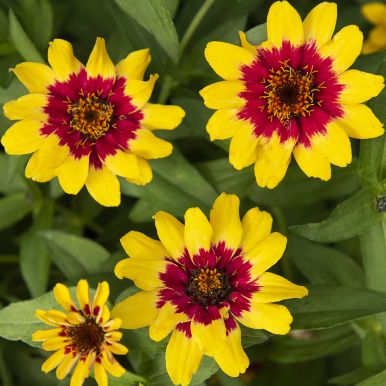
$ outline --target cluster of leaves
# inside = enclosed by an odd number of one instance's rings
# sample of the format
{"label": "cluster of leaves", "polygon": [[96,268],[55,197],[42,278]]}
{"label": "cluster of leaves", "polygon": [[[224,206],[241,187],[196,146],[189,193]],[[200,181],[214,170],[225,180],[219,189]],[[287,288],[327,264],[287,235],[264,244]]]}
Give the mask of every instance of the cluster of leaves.
{"label": "cluster of leaves", "polygon": [[[211,383],[225,386],[249,384],[284,386],[320,386],[325,384],[369,386],[386,384],[386,280],[386,214],[377,211],[377,200],[386,193],[386,146],[385,137],[353,143],[355,161],[346,169],[333,169],[333,179],[326,183],[306,178],[296,166],[291,166],[284,181],[273,191],[256,187],[251,168],[238,172],[228,164],[227,143],[210,143],[204,127],[211,113],[205,108],[197,93],[198,88],[217,80],[203,58],[203,49],[209,40],[237,42],[237,31],[248,30],[248,38],[255,43],[263,41],[265,33],[264,18],[270,2],[255,0],[208,0],[204,2],[171,0],[68,0],[0,0],[0,104],[23,94],[25,90],[7,70],[22,60],[44,62],[48,41],[55,36],[73,41],[77,55],[85,61],[96,36],[105,36],[113,60],[117,61],[133,50],[150,47],[152,54],[151,72],[159,72],[161,79],[154,100],[181,105],[188,114],[177,131],[161,134],[174,144],[173,156],[152,163],[155,178],[147,187],[138,187],[122,182],[124,198],[120,208],[106,209],[98,205],[83,191],[77,197],[64,196],[56,181],[46,184],[36,184],[23,178],[26,157],[11,157],[0,152],[0,382],[5,386],[35,384],[42,386],[69,384],[39,372],[45,354],[31,340],[31,333],[42,326],[34,316],[34,309],[55,307],[52,292],[47,292],[57,281],[73,285],[80,278],[87,278],[92,285],[103,279],[110,282],[112,303],[132,290],[128,280],[121,282],[112,274],[115,263],[124,256],[118,241],[122,235],[133,229],[156,235],[151,216],[160,208],[181,218],[190,206],[199,206],[207,213],[219,192],[237,193],[241,199],[242,211],[256,205],[273,213],[276,228],[289,237],[289,243],[285,257],[275,269],[288,278],[307,285],[311,293],[305,300],[287,301],[295,319],[293,332],[285,337],[270,337],[266,334],[245,329],[243,341],[252,363],[248,373],[236,380],[225,377],[210,358],[205,359],[192,384],[201,385],[214,373]],[[148,338],[146,330],[125,331],[124,341],[131,350],[124,360],[129,372],[122,378],[109,381],[114,386],[145,383],[151,386],[171,385],[164,364],[165,343],[155,344]],[[359,11],[364,0],[352,1],[339,1],[339,26],[355,23],[364,29],[368,28]],[[386,74],[386,55],[382,52],[358,58],[354,68]],[[381,121],[386,122],[386,91],[370,104]],[[298,0],[295,5],[303,15],[314,5],[314,1]],[[11,123],[0,115],[1,135]]]}

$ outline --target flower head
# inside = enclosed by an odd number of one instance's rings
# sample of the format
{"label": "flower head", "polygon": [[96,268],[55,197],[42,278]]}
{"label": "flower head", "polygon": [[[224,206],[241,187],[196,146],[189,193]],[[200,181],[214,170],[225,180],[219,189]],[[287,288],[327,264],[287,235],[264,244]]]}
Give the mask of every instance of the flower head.
{"label": "flower head", "polygon": [[267,41],[256,47],[247,41],[244,33],[240,33],[241,47],[221,42],[210,42],[205,49],[206,59],[217,74],[226,80],[208,86],[200,91],[207,107],[217,110],[208,122],[207,129],[212,140],[232,137],[229,153],[230,162],[237,170],[253,164],[257,183],[261,187],[274,188],[284,178],[293,153],[299,166],[307,176],[328,180],[331,176],[331,164],[343,167],[351,162],[352,156],[350,138],[370,138],[382,135],[384,131],[383,126],[370,109],[362,103],[379,94],[384,86],[384,77],[349,69],[361,51],[363,37],[357,26],[351,25],[343,28],[333,37],[337,15],[336,4],[324,2],[315,7],[302,22],[298,12],[286,1],[277,1],[270,8],[267,20]]}
{"label": "flower head", "polygon": [[369,33],[367,40],[363,43],[363,53],[367,54],[386,49],[386,4],[379,2],[373,2],[364,4],[361,9],[363,14],[368,21],[375,25],[373,29]]}
{"label": "flower head", "polygon": [[87,280],[79,280],[76,291],[79,306],[75,304],[67,287],[62,284],[57,284],[54,288],[54,296],[65,312],[56,310],[36,310],[36,316],[46,324],[53,326],[52,329],[36,331],[31,338],[35,341],[42,341],[42,349],[49,351],[56,351],[42,364],[42,371],[48,372],[56,368],[56,377],[61,380],[66,377],[71,370],[75,366],[70,384],[72,386],[81,386],[90,373],[91,369],[94,368],[95,378],[99,386],[108,386],[107,372],[116,377],[122,376],[125,370],[115,359],[113,354],[123,355],[127,353],[127,348],[118,342],[123,335],[118,330],[122,321],[118,318],[110,319],[110,313],[106,303],[109,293],[109,287],[107,282],[99,282],[94,298],[90,300]]}
{"label": "flower head", "polygon": [[174,384],[189,385],[192,376],[199,367],[203,354],[213,357],[225,373],[235,377],[244,372],[249,365],[249,361],[241,345],[241,332],[239,323],[254,329],[264,329],[276,334],[287,334],[293,319],[287,308],[282,305],[270,303],[290,298],[301,298],[307,294],[307,288],[296,285],[277,275],[265,271],[279,260],[286,246],[286,238],[277,232],[271,233],[272,218],[269,214],[256,208],[250,209],[240,222],[239,211],[239,200],[237,196],[223,193],[217,198],[211,211],[209,221],[199,208],[189,208],[185,214],[185,225],[166,212],[158,212],[154,217],[160,242],[135,231],[130,232],[121,239],[121,243],[130,257],[119,262],[115,269],[117,278],[130,278],[142,290],[116,305],[111,314],[122,318],[122,328],[137,328],[149,326],[149,336],[158,342],[172,333],[166,351],[166,368]]}
{"label": "flower head", "polygon": [[151,75],[148,81],[142,80],[150,59],[149,49],[132,52],[115,66],[106,51],[104,39],[98,38],[85,67],[74,55],[71,43],[57,38],[49,44],[48,60],[51,67],[44,64],[27,62],[17,65],[13,71],[30,93],[4,105],[4,114],[11,120],[21,120],[8,129],[1,141],[8,154],[33,154],[26,167],[25,173],[27,177],[40,182],[51,180],[56,175],[65,193],[77,194],[84,185],[95,200],[106,206],[117,206],[120,202],[120,189],[118,175],[132,183],[142,185],[152,181],[152,171],[147,160],[169,156],[172,150],[171,144],[156,137],[152,131],[156,129],[174,129],[182,120],[184,112],[179,106],[166,106],[148,103],[158,75]]}

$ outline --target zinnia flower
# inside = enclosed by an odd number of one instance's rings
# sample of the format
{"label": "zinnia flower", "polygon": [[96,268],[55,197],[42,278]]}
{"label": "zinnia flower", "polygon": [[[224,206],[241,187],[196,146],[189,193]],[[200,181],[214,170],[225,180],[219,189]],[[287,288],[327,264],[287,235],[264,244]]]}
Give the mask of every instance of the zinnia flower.
{"label": "zinnia flower", "polygon": [[310,12],[303,22],[295,9],[286,1],[277,1],[270,8],[267,20],[267,41],[256,47],[248,43],[244,33],[240,33],[241,47],[221,42],[210,42],[205,49],[205,57],[215,72],[225,80],[206,87],[200,92],[208,108],[218,109],[208,121],[207,129],[212,140],[232,137],[229,153],[230,163],[238,170],[253,164],[257,183],[261,187],[274,188],[284,177],[293,153],[296,161],[306,175],[326,180],[331,178],[331,164],[343,167],[352,161],[351,143],[348,137],[359,138],[371,138],[384,134],[383,126],[370,109],[362,103],[379,94],[385,85],[383,77],[355,70],[348,70],[362,50],[363,35],[356,25],[346,26],[333,36],[337,15],[336,4],[325,2],[318,5]]}
{"label": "zinnia flower", "polygon": [[114,270],[117,278],[130,278],[142,290],[115,305],[111,314],[122,318],[122,328],[138,328],[148,326],[150,338],[158,342],[171,334],[166,351],[166,368],[174,384],[189,385],[192,376],[199,367],[203,354],[213,357],[226,374],[235,377],[244,372],[250,363],[241,345],[241,333],[239,322],[253,329],[264,329],[275,334],[287,334],[293,317],[285,306],[271,303],[285,299],[305,297],[307,289],[292,283],[276,274],[265,272],[281,258],[286,245],[286,238],[278,232],[271,233],[272,218],[269,214],[256,208],[250,209],[240,222],[239,211],[239,200],[237,196],[222,193],[216,200],[211,211],[210,222],[199,208],[189,208],[185,214],[185,226],[169,214],[161,211],[154,215],[159,241],[152,239],[139,232],[131,231],[120,240],[129,257],[119,262]]}
{"label": "zinnia flower", "polygon": [[363,14],[368,21],[376,26],[369,32],[368,37],[364,43],[363,48],[363,53],[367,54],[386,49],[386,4],[378,2],[374,2],[372,3],[368,3],[363,5],[361,10]]}
{"label": "zinnia flower", "polygon": [[35,331],[32,337],[34,341],[42,341],[42,349],[49,351],[56,351],[42,364],[42,371],[46,373],[56,368],[56,377],[63,380],[75,365],[70,384],[72,386],[81,386],[90,373],[91,369],[94,369],[95,378],[99,386],[108,386],[107,372],[116,377],[122,376],[126,370],[115,360],[113,354],[123,355],[127,353],[127,348],[118,342],[122,338],[122,333],[118,331],[122,321],[118,318],[110,319],[110,313],[106,304],[109,294],[109,287],[107,282],[99,282],[94,298],[89,299],[89,288],[86,280],[79,280],[76,291],[79,306],[75,304],[67,287],[62,284],[57,284],[53,291],[56,300],[66,312],[51,310],[36,310],[36,316],[45,323],[54,327],[53,329]]}
{"label": "zinnia flower", "polygon": [[45,64],[26,62],[17,65],[13,71],[30,93],[4,105],[4,114],[11,120],[21,120],[8,129],[1,141],[8,154],[24,154],[33,153],[26,167],[25,173],[27,177],[40,182],[51,180],[54,176],[58,176],[59,182],[65,192],[71,194],[77,194],[84,184],[93,198],[101,204],[107,206],[116,206],[120,204],[120,186],[117,176],[121,176],[131,183],[143,185],[151,181],[152,171],[147,160],[169,156],[172,150],[171,144],[153,135],[152,129],[174,129],[181,121],[185,113],[179,106],[166,106],[148,103],[158,75],[151,75],[148,81],[142,80],[150,59],[149,49],[145,49],[133,52],[115,66],[107,54],[104,39],[98,38],[85,67],[75,58],[71,44],[65,40],[57,39],[50,43],[48,51],[48,60],[51,68]]}

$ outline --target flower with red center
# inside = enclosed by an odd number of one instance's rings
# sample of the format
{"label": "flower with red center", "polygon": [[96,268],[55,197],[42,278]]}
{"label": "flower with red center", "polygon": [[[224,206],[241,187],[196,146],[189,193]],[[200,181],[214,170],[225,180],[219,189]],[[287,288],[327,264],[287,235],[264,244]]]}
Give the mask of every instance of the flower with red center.
{"label": "flower with red center", "polygon": [[165,157],[171,153],[173,145],[156,137],[152,131],[156,129],[172,130],[179,125],[185,113],[180,107],[148,103],[158,76],[152,74],[147,82],[142,79],[150,60],[149,49],[144,49],[131,53],[114,66],[106,50],[104,39],[98,38],[85,67],[75,58],[71,44],[65,40],[57,39],[50,43],[48,51],[48,60],[51,67],[45,64],[26,62],[17,65],[13,71],[30,93],[4,105],[4,113],[10,120],[21,120],[9,128],[0,141],[8,154],[33,154],[26,167],[25,173],[27,177],[40,182],[46,182],[57,176],[61,186],[66,193],[77,194],[84,185],[95,200],[106,206],[119,206],[120,200],[119,175],[134,184],[143,185],[151,181],[152,171],[147,160]]}
{"label": "flower with red center", "polygon": [[210,42],[205,49],[205,57],[215,72],[225,80],[208,86],[199,91],[207,107],[217,110],[207,123],[207,130],[212,140],[232,138],[229,151],[230,163],[238,170],[253,164],[257,184],[262,187],[274,188],[284,178],[293,153],[296,161],[306,175],[326,180],[331,179],[331,164],[343,167],[350,163],[352,158],[350,138],[372,138],[384,134],[383,125],[364,102],[379,94],[384,86],[384,77],[356,70],[348,70],[361,52],[363,36],[357,26],[352,25],[344,27],[333,37],[337,15],[336,3],[324,2],[316,6],[308,15],[303,22],[295,9],[286,1],[277,1],[270,8],[267,20],[267,41],[256,47],[247,41],[244,33],[240,33],[241,47],[221,42]]}
{"label": "flower with red center", "polygon": [[36,331],[31,338],[35,341],[42,341],[42,349],[49,351],[56,351],[42,364],[42,371],[46,373],[56,368],[56,375],[58,379],[63,380],[75,366],[69,386],[81,386],[93,367],[98,386],[108,386],[107,372],[116,377],[122,376],[126,370],[116,361],[113,354],[123,355],[127,353],[127,348],[118,342],[123,335],[118,330],[122,321],[118,318],[110,319],[110,313],[106,304],[109,294],[109,287],[107,282],[99,282],[94,298],[90,301],[88,284],[86,280],[79,280],[76,290],[79,306],[75,304],[67,287],[60,283],[55,286],[53,291],[56,301],[61,305],[65,312],[54,310],[36,310],[36,316],[45,323],[55,328]]}
{"label": "flower with red center", "polygon": [[216,200],[210,213],[210,222],[199,208],[189,208],[185,214],[185,225],[166,212],[155,213],[155,223],[160,241],[152,239],[139,232],[131,231],[120,240],[129,257],[119,262],[114,270],[117,278],[130,278],[142,290],[115,305],[111,314],[122,318],[122,327],[131,329],[148,326],[151,339],[160,341],[172,333],[166,351],[166,368],[174,384],[189,385],[192,376],[199,367],[203,354],[213,357],[226,374],[235,377],[244,372],[250,363],[241,345],[241,332],[239,323],[254,329],[264,329],[276,334],[287,334],[293,317],[285,306],[271,303],[285,299],[305,297],[307,289],[292,283],[276,274],[265,272],[281,258],[286,245],[286,238],[277,232],[271,233],[272,218],[269,214],[256,208],[250,209],[240,222],[239,211],[239,200],[237,196],[222,193]]}

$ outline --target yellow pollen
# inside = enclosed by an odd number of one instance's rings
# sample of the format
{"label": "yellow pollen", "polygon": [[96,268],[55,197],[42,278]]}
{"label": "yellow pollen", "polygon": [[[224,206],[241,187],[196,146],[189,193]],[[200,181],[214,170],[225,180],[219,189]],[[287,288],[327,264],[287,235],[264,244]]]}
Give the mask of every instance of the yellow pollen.
{"label": "yellow pollen", "polygon": [[192,280],[197,284],[199,290],[203,295],[208,295],[213,294],[214,290],[222,288],[223,284],[222,279],[221,281],[222,274],[215,269],[205,268],[207,269],[200,269],[199,275]]}
{"label": "yellow pollen", "polygon": [[113,107],[111,104],[92,93],[85,96],[80,97],[76,102],[68,104],[67,111],[72,117],[69,125],[75,130],[80,132],[93,139],[97,139],[104,135],[109,129],[111,125],[111,118],[113,114]]}
{"label": "yellow pollen", "polygon": [[314,86],[314,74],[317,72],[307,66],[300,70],[295,70],[284,61],[283,66],[277,70],[271,69],[268,78],[264,79],[262,82],[265,87],[265,91],[262,98],[266,99],[266,105],[261,108],[263,110],[267,108],[268,115],[271,121],[275,117],[279,119],[281,123],[285,124],[293,117],[310,115],[316,102],[319,106],[322,101],[315,101],[315,93],[323,87],[323,83],[316,87]]}

